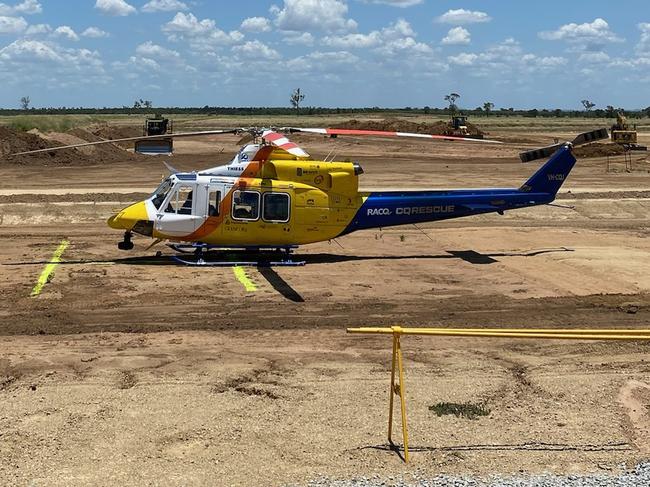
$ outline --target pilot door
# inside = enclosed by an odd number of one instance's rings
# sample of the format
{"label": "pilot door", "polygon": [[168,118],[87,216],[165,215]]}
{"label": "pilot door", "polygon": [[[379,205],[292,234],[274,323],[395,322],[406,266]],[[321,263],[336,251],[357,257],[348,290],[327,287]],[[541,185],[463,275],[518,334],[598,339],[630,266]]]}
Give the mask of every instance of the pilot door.
{"label": "pilot door", "polygon": [[207,197],[207,186],[194,183],[187,183],[183,182],[175,187],[166,200],[161,206],[157,215],[155,229],[160,233],[169,236],[183,237],[191,234],[204,222],[207,216],[208,208],[206,199]]}

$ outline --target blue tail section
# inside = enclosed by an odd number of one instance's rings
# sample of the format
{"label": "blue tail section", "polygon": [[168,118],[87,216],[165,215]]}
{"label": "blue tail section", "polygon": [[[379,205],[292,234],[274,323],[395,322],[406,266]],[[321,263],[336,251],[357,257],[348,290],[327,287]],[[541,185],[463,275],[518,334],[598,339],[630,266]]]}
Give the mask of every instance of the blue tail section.
{"label": "blue tail section", "polygon": [[561,147],[521,188],[423,191],[398,191],[374,192],[366,195],[356,215],[342,234],[346,234],[356,230],[426,222],[456,218],[492,212],[502,213],[510,210],[550,203],[554,200],[557,192],[574,166],[576,160],[572,154],[569,146]]}
{"label": "blue tail section", "polygon": [[576,160],[568,146],[561,147],[520,189],[519,191],[556,194],[566,179],[569,173],[574,166]]}

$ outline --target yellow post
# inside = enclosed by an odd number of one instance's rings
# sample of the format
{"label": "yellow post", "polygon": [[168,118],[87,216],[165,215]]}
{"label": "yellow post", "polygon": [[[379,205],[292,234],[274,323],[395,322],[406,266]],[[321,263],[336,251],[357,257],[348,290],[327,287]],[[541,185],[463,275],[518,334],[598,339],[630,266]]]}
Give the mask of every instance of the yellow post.
{"label": "yellow post", "polygon": [[[405,395],[405,391],[404,374],[401,347],[400,339],[401,331],[401,327],[392,327],[393,335],[393,348],[391,374],[388,435],[388,439],[391,446],[395,446],[392,439],[393,410],[394,404],[394,395],[397,394],[400,398],[400,404],[402,427],[404,450],[404,458],[405,462],[409,463],[408,438],[407,421]],[[399,377],[399,383],[396,382],[396,364]]]}

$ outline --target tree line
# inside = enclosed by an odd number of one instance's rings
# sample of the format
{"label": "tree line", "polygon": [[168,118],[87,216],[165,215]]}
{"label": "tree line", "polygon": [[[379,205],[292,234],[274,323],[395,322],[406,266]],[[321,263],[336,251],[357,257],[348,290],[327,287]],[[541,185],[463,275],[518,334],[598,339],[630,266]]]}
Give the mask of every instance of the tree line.
{"label": "tree line", "polygon": [[494,103],[488,101],[473,109],[461,109],[458,104],[461,94],[453,92],[442,97],[447,104],[447,107],[409,107],[397,108],[375,107],[335,108],[329,107],[301,106],[306,94],[298,87],[291,94],[289,99],[290,107],[223,107],[206,105],[202,107],[155,107],[150,100],[136,100],[132,106],[93,108],[89,107],[65,107],[30,108],[31,101],[29,96],[22,97],[20,101],[20,109],[0,108],[0,114],[5,116],[30,114],[37,115],[132,115],[146,115],[153,111],[170,115],[178,114],[259,116],[290,115],[323,115],[373,113],[399,115],[418,114],[442,116],[454,116],[460,114],[472,116],[480,115],[502,117],[518,116],[529,117],[575,117],[598,118],[615,118],[618,112],[623,112],[630,118],[650,117],[650,106],[640,110],[626,110],[609,105],[603,108],[594,109],[597,105],[587,100],[581,100],[584,110],[547,109],[517,109],[510,107],[496,108]]}

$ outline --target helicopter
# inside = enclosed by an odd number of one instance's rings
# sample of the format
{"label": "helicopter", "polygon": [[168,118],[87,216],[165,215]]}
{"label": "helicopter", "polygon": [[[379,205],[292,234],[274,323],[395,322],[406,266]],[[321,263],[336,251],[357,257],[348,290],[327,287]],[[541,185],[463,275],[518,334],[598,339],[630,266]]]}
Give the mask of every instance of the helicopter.
{"label": "helicopter", "polygon": [[[204,259],[204,250],[242,249],[249,252],[269,252],[275,257],[262,259],[267,265],[303,265],[304,261],[292,261],[291,254],[297,246],[330,240],[360,230],[437,221],[488,213],[503,214],[507,211],[551,203],[577,161],[571,152],[574,146],[610,137],[606,129],[600,129],[578,135],[574,140],[519,154],[523,162],[549,157],[548,161],[518,188],[375,191],[359,191],[359,178],[364,173],[360,163],[314,160],[306,151],[287,137],[295,132],[328,136],[378,136],[457,140],[475,143],[500,143],[493,140],[411,133],[353,129],[285,127],[281,128],[242,128],[168,134],[164,137],[186,137],[221,134],[243,134],[243,145],[228,164],[191,172],[181,172],[166,164],[171,173],[148,198],[130,205],[110,217],[107,222],[111,228],[123,231],[123,239],[117,245],[121,251],[133,250],[133,234],[155,239],[153,245],[165,240],[178,253],[195,253],[195,258],[173,257],[179,263],[190,265],[229,265],[258,264],[263,261],[215,262]],[[92,145],[155,138],[161,136],[149,136],[85,143],[21,153],[26,154]]]}

